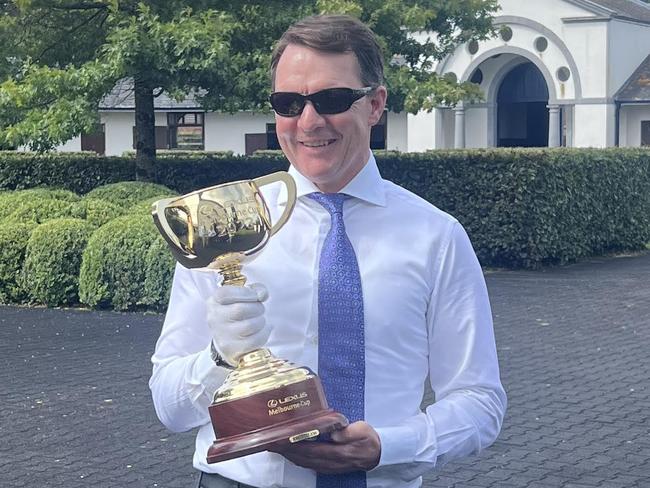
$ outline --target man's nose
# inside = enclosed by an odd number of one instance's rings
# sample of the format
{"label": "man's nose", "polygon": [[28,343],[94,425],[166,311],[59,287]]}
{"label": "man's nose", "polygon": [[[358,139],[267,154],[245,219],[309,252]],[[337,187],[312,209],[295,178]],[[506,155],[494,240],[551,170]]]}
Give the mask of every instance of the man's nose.
{"label": "man's nose", "polygon": [[325,121],[324,117],[317,112],[311,101],[306,101],[305,107],[299,117],[298,125],[300,129],[306,132],[310,132],[315,130],[325,125]]}

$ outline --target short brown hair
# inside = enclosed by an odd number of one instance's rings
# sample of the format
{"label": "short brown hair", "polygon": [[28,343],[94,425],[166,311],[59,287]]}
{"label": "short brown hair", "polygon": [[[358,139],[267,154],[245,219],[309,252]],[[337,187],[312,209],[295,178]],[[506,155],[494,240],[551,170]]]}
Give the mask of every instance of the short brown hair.
{"label": "short brown hair", "polygon": [[341,53],[354,52],[360,67],[360,77],[364,86],[380,86],[383,82],[383,56],[376,35],[362,22],[350,16],[344,15],[315,15],[303,19],[295,23],[287,29],[280,39],[273,52],[271,62],[271,83],[274,90],[275,83],[275,74],[278,62],[286,47],[290,44],[302,45],[320,51],[332,53]]}

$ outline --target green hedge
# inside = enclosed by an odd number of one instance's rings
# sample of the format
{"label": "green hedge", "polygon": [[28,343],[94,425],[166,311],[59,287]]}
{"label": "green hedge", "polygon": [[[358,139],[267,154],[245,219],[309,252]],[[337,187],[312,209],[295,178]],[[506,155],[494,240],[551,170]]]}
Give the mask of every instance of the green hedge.
{"label": "green hedge", "polygon": [[126,209],[139,202],[154,197],[163,197],[175,195],[173,191],[166,187],[158,184],[138,181],[126,181],[100,186],[87,193],[84,198],[105,200],[119,207]]}
{"label": "green hedge", "polygon": [[52,153],[38,154],[25,152],[5,151],[0,151],[0,189],[16,190],[44,186],[65,188],[79,194],[83,194],[98,186],[119,181],[135,180],[135,164],[133,158],[119,157],[105,157],[92,153]]}
{"label": "green hedge", "polygon": [[21,303],[26,299],[26,295],[21,285],[20,274],[24,263],[25,253],[32,231],[36,228],[36,224],[30,222],[21,224],[11,223],[7,224],[0,223],[0,303]]}
{"label": "green hedge", "polygon": [[140,308],[147,303],[156,301],[156,298],[147,298],[144,287],[147,267],[146,261],[149,249],[156,240],[160,238],[150,215],[127,215],[113,220],[96,230],[90,238],[83,255],[80,273],[79,295],[82,303],[98,308],[111,307],[118,310],[123,310]]}
{"label": "green hedge", "polygon": [[643,149],[493,149],[434,152],[398,157],[378,157],[380,169],[385,178],[394,180],[457,217],[467,229],[479,257],[484,265],[533,268],[548,264],[561,264],[586,256],[618,251],[643,249],[650,240],[650,151]]}
{"label": "green hedge", "polygon": [[70,305],[78,303],[79,270],[83,251],[90,236],[94,229],[93,225],[83,220],[77,219],[55,219],[38,226],[32,233],[27,245],[24,264],[21,276],[22,287],[30,301],[51,306]]}
{"label": "green hedge", "polygon": [[[492,149],[432,151],[427,153],[405,154],[377,151],[377,160],[383,176],[411,190],[458,218],[466,228],[484,265],[534,268],[543,264],[564,263],[582,257],[607,252],[641,249],[650,239],[650,151],[641,148],[583,149]],[[183,153],[163,156],[156,164],[156,183],[181,193],[228,181],[246,179],[288,168],[287,160],[275,152],[249,157],[201,153],[192,156]],[[127,165],[136,166],[133,158],[108,158],[60,155],[60,165],[40,163],[42,174],[22,185],[35,182],[54,184],[61,180],[47,180],[53,166],[57,167],[57,174],[71,174],[71,180],[79,184],[75,191],[80,193],[89,192],[90,183],[79,177],[102,163],[102,179],[97,185],[107,184],[117,174],[135,174],[124,169]],[[0,154],[0,174],[9,172],[4,152]],[[148,201],[132,211],[147,213]],[[10,188],[0,175],[0,187]],[[0,192],[0,207],[4,197]]]}

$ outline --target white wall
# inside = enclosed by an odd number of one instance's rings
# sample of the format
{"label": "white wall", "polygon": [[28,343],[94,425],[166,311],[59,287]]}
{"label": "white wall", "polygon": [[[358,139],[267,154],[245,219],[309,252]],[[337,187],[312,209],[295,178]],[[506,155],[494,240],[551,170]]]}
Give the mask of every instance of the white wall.
{"label": "white wall", "polygon": [[408,145],[408,114],[404,111],[400,113],[388,112],[387,115],[387,132],[386,149],[405,152],[409,150]]}
{"label": "white wall", "polygon": [[76,152],[81,151],[81,136],[76,136],[62,145],[56,147],[55,150],[62,152]]}
{"label": "white wall", "polygon": [[569,17],[586,17],[595,15],[578,6],[563,0],[499,0],[500,9],[496,16],[509,16],[511,15],[534,19],[557,34],[561,36],[564,24],[561,19]]}
{"label": "white wall", "polygon": [[620,138],[619,145],[623,147],[636,147],[640,146],[641,140],[641,121],[650,121],[650,105],[631,105],[621,107],[620,120]]}
{"label": "white wall", "polygon": [[133,151],[133,128],[135,124],[135,113],[132,111],[127,111],[123,112],[102,112],[100,116],[101,123],[105,124],[105,144],[106,150],[105,154],[108,156],[118,156],[128,151]]}
{"label": "white wall", "polygon": [[605,104],[584,104],[582,105],[576,105],[574,109],[574,131],[573,135],[575,147],[606,147],[612,139],[609,128],[608,117],[612,116],[611,107]]}
{"label": "white wall", "polygon": [[582,85],[582,98],[603,98],[608,96],[607,76],[608,70],[608,35],[606,22],[598,22],[596,23],[576,23],[566,24],[563,34],[568,48],[571,52],[579,71]]}
{"label": "white wall", "polygon": [[266,133],[266,124],[275,122],[273,114],[258,114],[250,112],[241,112],[236,114],[212,113],[207,113],[205,117],[205,150],[210,151],[221,151],[230,150],[238,154],[245,154],[245,133]]}
{"label": "white wall", "polygon": [[610,51],[609,62],[609,86],[608,95],[613,96],[616,92],[622,86],[641,63],[650,53],[650,26],[634,24],[628,22],[616,21],[611,21],[609,27],[610,38],[609,47]]}
{"label": "white wall", "polygon": [[465,132],[466,148],[474,148],[487,147],[488,145],[487,135],[488,111],[487,107],[470,107],[472,106],[466,108],[465,113]]}
{"label": "white wall", "polygon": [[438,118],[436,114],[439,109],[435,109],[429,113],[422,111],[415,114],[407,114],[407,128],[408,132],[407,137],[408,144],[407,145],[409,152],[423,152],[427,150],[436,148],[436,122]]}

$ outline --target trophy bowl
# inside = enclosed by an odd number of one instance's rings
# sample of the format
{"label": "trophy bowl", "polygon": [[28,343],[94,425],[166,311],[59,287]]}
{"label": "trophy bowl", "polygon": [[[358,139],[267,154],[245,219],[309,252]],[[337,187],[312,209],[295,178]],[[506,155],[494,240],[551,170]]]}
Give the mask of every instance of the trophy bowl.
{"label": "trophy bowl", "polygon": [[[222,286],[243,286],[247,280],[241,272],[242,266],[260,252],[270,239],[288,220],[296,201],[296,188],[292,178],[287,172],[278,172],[263,177],[218,185],[200,190],[178,197],[159,200],[152,205],[152,216],[157,227],[178,263],[188,268],[218,272],[223,276]],[[207,462],[214,463],[314,438],[345,427],[349,421],[342,415],[329,408],[318,376],[309,369],[275,357],[266,349],[256,349],[241,356],[237,366],[215,393],[209,412],[216,439],[208,451]],[[287,204],[276,223],[271,223],[271,215],[259,187],[282,181],[287,191]]]}

